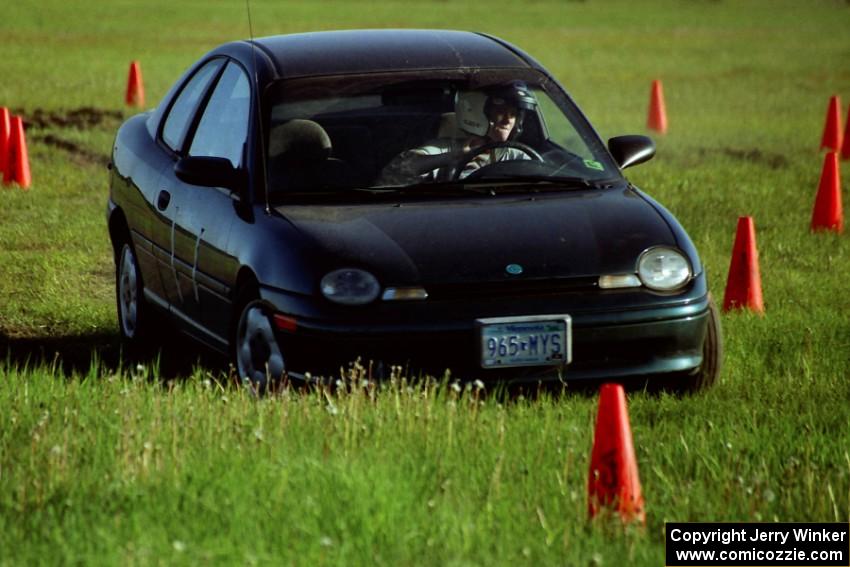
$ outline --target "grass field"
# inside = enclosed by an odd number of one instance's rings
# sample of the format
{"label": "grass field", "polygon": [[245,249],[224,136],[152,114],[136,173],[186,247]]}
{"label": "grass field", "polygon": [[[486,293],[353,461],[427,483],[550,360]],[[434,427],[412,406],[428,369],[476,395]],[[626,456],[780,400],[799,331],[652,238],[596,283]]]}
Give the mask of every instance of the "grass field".
{"label": "grass field", "polygon": [[847,235],[812,234],[807,230],[824,155],[818,149],[827,103],[833,93],[850,103],[850,3],[837,0],[716,0],[464,2],[251,2],[255,35],[354,27],[436,27],[480,30],[509,39],[538,58],[564,84],[604,137],[644,132],[650,81],[663,80],[670,128],[652,161],[626,173],[681,220],[698,246],[716,297],[721,298],[738,216],[755,218],[767,315],[724,314],[726,357],[722,380],[708,393],[686,398],[633,393],[628,401],[647,510],[646,530],[623,530],[587,521],[585,488],[595,409],[594,397],[574,394],[508,400],[477,391],[393,383],[334,393],[288,393],[259,401],[232,385],[217,365],[164,351],[160,358],[121,364],[114,310],[113,268],[105,223],[108,154],[115,129],[131,112],[122,106],[129,61],[141,61],[149,107],[155,105],[182,70],[220,42],[249,36],[244,2],[22,2],[4,6],[0,25],[0,104],[25,117],[33,178],[30,192],[0,187],[0,565],[52,563],[110,564],[663,565],[664,521],[849,521],[850,511],[850,246]]}

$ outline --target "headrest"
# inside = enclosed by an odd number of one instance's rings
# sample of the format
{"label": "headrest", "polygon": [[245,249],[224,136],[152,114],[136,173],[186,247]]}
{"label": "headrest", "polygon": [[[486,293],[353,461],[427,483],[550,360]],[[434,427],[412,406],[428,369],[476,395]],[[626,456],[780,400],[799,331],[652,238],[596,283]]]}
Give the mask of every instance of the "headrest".
{"label": "headrest", "polygon": [[458,127],[456,115],[454,112],[446,112],[441,115],[437,136],[439,138],[460,138],[465,137],[464,132]]}
{"label": "headrest", "polygon": [[328,158],[332,151],[332,144],[327,132],[315,121],[301,119],[293,119],[272,129],[270,137],[269,157],[274,158],[281,158],[289,162],[300,162],[321,161]]}

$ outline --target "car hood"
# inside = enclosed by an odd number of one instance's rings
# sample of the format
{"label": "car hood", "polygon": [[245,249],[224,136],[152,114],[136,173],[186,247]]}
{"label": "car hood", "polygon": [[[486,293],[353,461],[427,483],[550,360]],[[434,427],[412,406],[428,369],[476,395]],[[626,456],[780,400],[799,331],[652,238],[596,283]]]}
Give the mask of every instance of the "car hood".
{"label": "car hood", "polygon": [[637,258],[646,248],[656,245],[676,246],[674,234],[657,210],[634,190],[621,188],[512,196],[505,195],[420,201],[406,201],[342,205],[286,205],[276,209],[308,239],[319,257],[329,258],[329,264],[316,268],[360,267],[371,271],[388,285],[503,281],[508,278],[539,279],[581,277],[635,272]]}

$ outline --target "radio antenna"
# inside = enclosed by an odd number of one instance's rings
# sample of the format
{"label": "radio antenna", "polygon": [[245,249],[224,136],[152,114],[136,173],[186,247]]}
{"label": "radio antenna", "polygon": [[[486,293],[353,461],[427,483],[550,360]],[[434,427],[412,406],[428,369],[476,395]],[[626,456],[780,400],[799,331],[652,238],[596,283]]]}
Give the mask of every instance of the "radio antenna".
{"label": "radio antenna", "polygon": [[266,165],[266,144],[263,126],[263,117],[259,91],[258,70],[256,47],[254,40],[254,36],[250,5],[250,0],[246,0],[246,7],[249,29],[249,35],[252,52],[253,66],[253,78],[255,98],[256,114],[258,118],[258,125],[260,137],[260,160],[262,175],[262,186],[264,197],[265,213],[270,215],[270,207],[268,193],[268,187]]}

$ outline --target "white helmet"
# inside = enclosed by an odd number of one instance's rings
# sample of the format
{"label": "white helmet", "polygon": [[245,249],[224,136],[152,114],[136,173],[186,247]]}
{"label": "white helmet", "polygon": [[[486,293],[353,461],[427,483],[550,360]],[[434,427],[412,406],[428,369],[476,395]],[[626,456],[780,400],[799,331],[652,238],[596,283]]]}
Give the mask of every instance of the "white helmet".
{"label": "white helmet", "polygon": [[458,126],[465,131],[476,136],[485,136],[490,128],[490,122],[485,112],[485,107],[487,102],[488,96],[484,93],[480,91],[459,91],[455,103],[455,109]]}
{"label": "white helmet", "polygon": [[516,82],[506,85],[500,85],[477,91],[462,91],[458,92],[455,103],[456,118],[459,127],[471,134],[485,137],[492,123],[488,115],[493,108],[503,105],[509,105],[517,109],[517,120],[513,135],[520,134],[525,111],[533,110],[537,107],[537,102],[533,95],[524,83]]}

